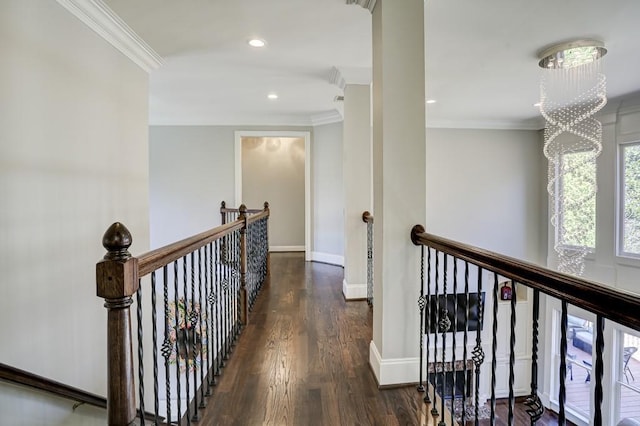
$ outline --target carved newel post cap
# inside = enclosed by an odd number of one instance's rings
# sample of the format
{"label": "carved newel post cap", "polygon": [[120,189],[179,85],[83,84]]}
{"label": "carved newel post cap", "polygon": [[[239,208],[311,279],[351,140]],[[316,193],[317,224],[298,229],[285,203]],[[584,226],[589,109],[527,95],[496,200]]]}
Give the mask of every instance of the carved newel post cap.
{"label": "carved newel post cap", "polygon": [[247,213],[247,208],[245,204],[241,204],[239,208],[239,213],[243,215]]}
{"label": "carved newel post cap", "polygon": [[103,247],[107,250],[107,254],[104,257],[104,259],[111,260],[118,260],[130,258],[131,256],[128,250],[132,243],[132,235],[125,225],[119,222],[115,222],[107,229],[103,237],[102,242]]}
{"label": "carved newel post cap", "polygon": [[224,201],[221,202],[221,207],[222,209],[226,208],[226,202]]}
{"label": "carved newel post cap", "polygon": [[269,202],[265,201],[264,204],[264,209],[268,209],[269,207]]}

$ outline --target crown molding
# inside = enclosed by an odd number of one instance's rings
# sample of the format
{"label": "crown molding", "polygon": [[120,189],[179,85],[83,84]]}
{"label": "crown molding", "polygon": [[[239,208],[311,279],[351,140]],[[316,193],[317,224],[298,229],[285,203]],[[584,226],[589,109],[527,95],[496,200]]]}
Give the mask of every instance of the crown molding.
{"label": "crown molding", "polygon": [[376,0],[346,0],[346,4],[355,4],[359,5],[364,8],[369,10],[372,14],[376,4]]}
{"label": "crown molding", "polygon": [[371,68],[363,67],[339,67],[333,66],[329,75],[329,82],[344,91],[345,87],[350,84],[361,85],[367,85],[371,84],[372,76],[372,72]]}
{"label": "crown molding", "polygon": [[346,81],[342,75],[340,69],[334,66],[330,71],[329,80],[330,83],[336,86],[341,90],[345,90],[344,89],[346,85]]}
{"label": "crown molding", "polygon": [[341,113],[336,109],[311,116],[311,122],[313,126],[316,126],[337,123],[343,121],[343,117]]}
{"label": "crown molding", "polygon": [[505,120],[481,120],[477,121],[473,120],[461,120],[431,119],[427,116],[426,128],[433,128],[456,129],[502,130],[532,130],[537,131],[545,128],[545,123],[542,117],[531,119],[507,121]]}
{"label": "crown molding", "polygon": [[113,46],[144,70],[149,72],[160,67],[163,62],[162,58],[143,40],[117,15],[101,0],[57,0],[58,3]]}

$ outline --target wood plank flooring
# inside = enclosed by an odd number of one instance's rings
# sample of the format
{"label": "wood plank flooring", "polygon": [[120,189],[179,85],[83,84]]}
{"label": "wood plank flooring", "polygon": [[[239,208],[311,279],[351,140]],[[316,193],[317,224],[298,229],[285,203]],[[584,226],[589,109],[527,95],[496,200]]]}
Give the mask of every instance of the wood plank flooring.
{"label": "wood plank flooring", "polygon": [[[283,426],[288,425],[390,425],[431,425],[433,421],[415,386],[379,390],[368,363],[372,316],[366,301],[345,302],[341,292],[343,275],[342,268],[324,264],[304,262],[302,253],[273,253],[271,257],[271,283],[264,288],[255,305],[249,324],[243,332],[198,424],[203,426],[218,425],[250,426],[259,425]],[[528,416],[519,406],[515,425],[529,425]],[[506,419],[507,405],[501,402],[498,407],[499,419]],[[538,424],[543,426],[558,424],[551,414]],[[504,420],[498,420],[497,425],[505,425]]]}

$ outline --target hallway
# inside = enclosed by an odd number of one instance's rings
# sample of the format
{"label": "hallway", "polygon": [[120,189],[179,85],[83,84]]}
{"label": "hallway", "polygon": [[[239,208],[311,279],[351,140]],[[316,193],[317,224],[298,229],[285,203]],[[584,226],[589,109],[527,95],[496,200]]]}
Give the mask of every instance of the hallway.
{"label": "hallway", "polygon": [[[271,253],[271,283],[264,288],[254,308],[249,325],[243,332],[206,408],[202,414],[200,425],[235,425],[239,426],[270,425],[280,426],[285,425],[426,425],[426,406],[414,386],[379,391],[368,364],[368,353],[371,336],[372,313],[365,301],[345,302],[341,290],[343,274],[342,268],[325,264],[305,262],[303,253]],[[529,418],[522,411],[516,415],[516,424],[521,419]],[[498,413],[506,418],[504,405],[499,404]],[[558,424],[544,419],[538,425]]]}

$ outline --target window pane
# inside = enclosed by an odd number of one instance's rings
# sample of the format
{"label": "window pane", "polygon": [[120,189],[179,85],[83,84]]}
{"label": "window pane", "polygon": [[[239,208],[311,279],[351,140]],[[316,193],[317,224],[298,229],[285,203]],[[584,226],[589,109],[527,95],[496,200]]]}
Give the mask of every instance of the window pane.
{"label": "window pane", "polygon": [[619,376],[618,380],[620,392],[618,400],[618,404],[619,420],[627,417],[636,418],[640,415],[640,349],[640,337],[622,332],[622,355],[619,360]]}
{"label": "window pane", "polygon": [[[590,384],[592,368],[592,354],[594,338],[593,337],[593,323],[577,316],[568,315],[567,324],[567,357],[566,361],[567,371],[567,375],[565,383],[566,391],[566,401],[567,407],[588,418],[590,414],[591,388]],[[560,330],[557,330],[559,336]]]}
{"label": "window pane", "polygon": [[640,144],[623,146],[623,177],[624,187],[623,191],[624,213],[623,236],[623,251],[629,253],[640,254]]}
{"label": "window pane", "polygon": [[562,155],[562,169],[560,187],[560,219],[563,232],[559,232],[560,244],[567,246],[582,246],[595,248],[595,231],[596,209],[595,184],[596,174],[596,165],[592,158],[592,154],[588,152],[575,152]]}

